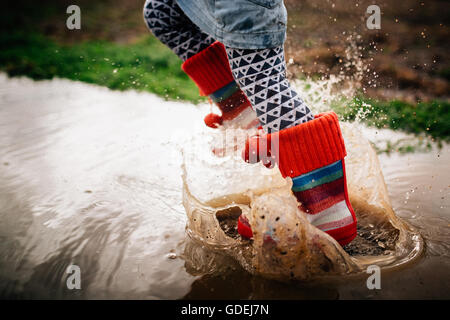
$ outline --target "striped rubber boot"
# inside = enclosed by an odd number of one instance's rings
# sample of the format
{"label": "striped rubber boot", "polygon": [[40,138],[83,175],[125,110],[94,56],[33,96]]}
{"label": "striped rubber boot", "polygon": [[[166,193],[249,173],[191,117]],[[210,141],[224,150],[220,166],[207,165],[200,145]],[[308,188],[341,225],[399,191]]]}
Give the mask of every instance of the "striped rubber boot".
{"label": "striped rubber boot", "polygon": [[220,125],[240,128],[245,129],[258,126],[259,122],[246,96],[235,81],[232,75],[228,61],[227,55],[224,47],[221,43],[216,41],[208,47],[188,59],[182,64],[182,68],[186,73],[197,85],[202,96],[208,96],[212,102],[216,104],[221,111],[222,115],[213,114],[213,113],[207,115],[204,120],[206,125],[213,128],[217,128]]}
{"label": "striped rubber boot", "polygon": [[[259,161],[263,158],[275,160],[283,177],[291,177],[293,182],[292,190],[299,203],[299,208],[306,213],[311,224],[329,234],[343,246],[352,241],[356,235],[356,217],[348,198],[344,158],[346,154],[345,147],[337,116],[334,112],[327,112],[315,116],[314,120],[267,135],[251,138],[247,141],[243,156],[245,161],[253,163]],[[251,227],[245,217],[241,216],[238,222],[238,231],[243,237],[252,238]],[[267,145],[265,154],[261,154],[260,145]]]}

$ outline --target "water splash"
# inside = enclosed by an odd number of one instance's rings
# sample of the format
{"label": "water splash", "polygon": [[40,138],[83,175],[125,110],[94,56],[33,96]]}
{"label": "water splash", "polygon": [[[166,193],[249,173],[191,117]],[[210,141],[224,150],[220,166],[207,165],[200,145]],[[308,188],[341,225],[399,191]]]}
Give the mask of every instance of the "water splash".
{"label": "water splash", "polygon": [[[412,261],[420,255],[423,249],[423,241],[417,231],[397,217],[393,211],[375,150],[362,133],[361,124],[371,110],[370,104],[362,104],[353,124],[343,123],[342,128],[348,152],[346,160],[350,200],[358,217],[358,236],[353,242],[343,249],[330,237],[310,224],[303,213],[297,207],[297,202],[291,191],[292,181],[283,179],[277,168],[269,170],[261,165],[248,165],[240,159],[240,149],[250,132],[227,130],[219,131],[202,138],[199,144],[194,138],[189,145],[196,145],[195,152],[184,148],[183,181],[183,201],[188,217],[187,232],[194,241],[214,252],[225,253],[234,259],[249,272],[281,280],[291,279],[304,280],[325,276],[355,273],[363,271],[371,264],[393,268]],[[316,113],[329,110],[333,102],[348,103],[362,87],[361,83],[364,73],[371,71],[362,61],[361,47],[357,45],[359,35],[351,34],[347,39],[346,57],[340,74],[317,80],[307,79],[293,81],[294,85],[301,94],[306,103],[312,106]],[[252,226],[254,237],[252,241],[244,240],[236,233],[236,221],[240,214],[244,214]],[[277,243],[268,244],[263,241],[263,235],[268,232],[277,239]],[[192,264],[196,269],[203,263],[217,269],[217,264],[196,259]],[[223,155],[218,158],[211,151],[219,147]],[[190,245],[190,250],[186,251],[185,259],[192,262]],[[379,146],[375,145],[376,150],[382,150]],[[377,141],[382,145],[387,141]]]}
{"label": "water splash", "polygon": [[[188,216],[187,231],[192,240],[214,252],[222,252],[234,258],[247,271],[269,278],[281,280],[293,279],[300,280],[308,280],[324,276],[348,274],[364,271],[370,264],[376,264],[381,267],[393,268],[415,260],[423,251],[423,242],[417,231],[397,217],[392,209],[376,154],[374,150],[355,125],[344,124],[342,128],[348,151],[347,162],[347,169],[350,200],[355,210],[358,220],[358,237],[344,250],[335,240],[309,223],[304,213],[297,208],[297,202],[291,191],[291,179],[283,179],[277,168],[269,170],[260,164],[250,165],[243,162],[235,148],[231,148],[226,156],[218,158],[212,154],[211,149],[215,141],[224,139],[223,132],[219,131],[211,138],[210,143],[203,143],[204,149],[195,151],[195,157],[188,157],[189,150],[184,149],[183,180],[183,203]],[[243,240],[236,232],[236,218],[243,213],[251,223],[254,235],[253,240]],[[263,235],[268,232],[277,239],[277,243],[268,243],[263,241]],[[243,131],[235,131],[236,137],[233,141],[242,139]],[[185,253],[185,259],[190,260],[189,253]],[[195,263],[203,263],[198,258]]]}
{"label": "water splash", "polygon": [[[359,90],[366,90],[362,86],[361,82],[365,73],[370,72],[369,66],[363,63],[362,56],[362,48],[358,43],[361,38],[360,34],[352,33],[346,38],[345,61],[342,61],[342,66],[339,74],[331,74],[327,77],[323,76],[319,79],[313,79],[309,77],[302,79],[296,79],[292,81],[293,85],[301,95],[302,98],[308,105],[313,106],[314,112],[318,113],[321,112],[329,111],[329,105],[333,102],[341,100],[341,104],[348,103],[350,99],[354,97]],[[373,77],[377,77],[375,73]]]}

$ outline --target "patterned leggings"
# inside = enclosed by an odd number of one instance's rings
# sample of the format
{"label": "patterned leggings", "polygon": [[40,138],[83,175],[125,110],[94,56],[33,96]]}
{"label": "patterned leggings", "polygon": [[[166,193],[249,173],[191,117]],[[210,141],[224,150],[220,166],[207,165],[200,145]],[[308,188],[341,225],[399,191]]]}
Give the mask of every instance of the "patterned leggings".
{"label": "patterned leggings", "polygon": [[[274,48],[262,49],[239,49],[226,47],[228,58],[233,76],[250,101],[265,132],[274,132],[314,119],[313,115],[308,107],[291,86],[286,78],[286,66],[283,46]],[[144,7],[144,18],[148,27],[154,35],[184,61],[206,48],[215,41],[212,37],[201,31],[183,12],[174,0],[147,0]]]}

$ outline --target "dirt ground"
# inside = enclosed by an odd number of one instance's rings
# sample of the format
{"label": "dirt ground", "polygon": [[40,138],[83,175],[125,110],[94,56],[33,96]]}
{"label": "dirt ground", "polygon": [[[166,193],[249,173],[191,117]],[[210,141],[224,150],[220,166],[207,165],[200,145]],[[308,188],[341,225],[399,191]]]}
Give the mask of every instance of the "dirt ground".
{"label": "dirt ground", "polygon": [[[288,36],[286,43],[286,58],[289,62],[290,77],[312,76],[317,77],[327,77],[332,74],[341,74],[354,78],[360,78],[364,92],[369,96],[388,100],[398,99],[410,102],[427,101],[435,99],[448,100],[450,89],[449,36],[448,23],[450,19],[450,2],[443,0],[426,1],[406,0],[402,1],[386,0],[381,1],[365,0],[354,1],[342,0],[284,0],[289,14]],[[15,5],[21,14],[17,15],[18,23],[33,24],[44,33],[61,41],[71,43],[84,40],[101,39],[122,43],[132,42],[148,33],[142,17],[143,0],[111,0],[95,1],[81,0],[77,2],[82,12],[82,30],[75,32],[65,29],[66,9],[72,0],[42,0],[41,4],[44,14],[37,14],[34,1],[19,1]],[[377,4],[381,9],[381,30],[370,30],[366,27],[367,7],[372,4]]]}
{"label": "dirt ground", "polygon": [[[286,0],[289,16],[289,24],[287,46],[287,58],[293,58],[292,72],[303,72],[309,75],[317,74],[322,75],[343,73],[355,76],[355,66],[348,66],[348,62],[354,61],[355,55],[361,55],[364,68],[362,79],[363,86],[370,96],[388,99],[396,98],[410,102],[425,101],[435,98],[448,98],[450,90],[449,41],[448,23],[450,15],[450,1],[416,1],[412,0],[398,1],[387,0],[383,1],[307,0],[309,1]],[[370,4],[377,4],[381,9],[381,30],[369,30],[366,26],[366,20],[369,15],[365,11]],[[349,46],[353,43],[354,49]]]}

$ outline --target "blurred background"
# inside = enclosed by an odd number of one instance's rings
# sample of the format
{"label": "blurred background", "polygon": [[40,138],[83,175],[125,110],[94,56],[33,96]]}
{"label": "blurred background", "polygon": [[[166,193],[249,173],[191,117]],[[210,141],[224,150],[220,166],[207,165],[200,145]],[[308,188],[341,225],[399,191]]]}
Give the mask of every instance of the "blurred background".
{"label": "blurred background", "polygon": [[[450,2],[443,0],[425,1],[407,0],[401,1],[285,0],[289,18],[288,35],[286,45],[286,56],[290,79],[328,79],[334,75],[359,85],[353,96],[333,108],[352,121],[363,106],[371,105],[363,120],[372,125],[426,135],[437,141],[448,141],[450,134],[450,115],[449,100],[450,84],[449,41]],[[169,99],[187,100],[195,103],[207,101],[198,95],[196,87],[180,69],[181,61],[169,50],[155,39],[147,29],[142,14],[144,0],[103,0],[99,1],[77,0],[44,0],[38,1],[17,0],[7,2],[0,14],[0,69],[10,76],[24,75],[36,79],[59,77],[97,84],[118,90],[131,89],[148,91]],[[66,25],[66,7],[76,3],[81,9],[81,30],[67,30]],[[367,7],[376,3],[381,9],[381,30],[370,30],[366,27]]]}
{"label": "blurred background", "polygon": [[[426,250],[420,261],[393,273],[383,273],[382,291],[368,291],[365,281],[345,279],[336,284],[326,282],[302,286],[271,282],[252,276],[230,262],[218,263],[217,273],[211,273],[208,252],[186,242],[186,211],[182,204],[181,150],[195,150],[196,142],[204,142],[202,134],[208,130],[201,121],[211,106],[181,69],[181,61],[148,31],[143,18],[144,0],[6,0],[0,14],[0,297],[13,298],[230,298],[290,299],[313,298],[349,299],[372,298],[391,299],[450,298],[449,170],[450,154],[450,85],[449,40],[450,1],[385,0],[379,1],[285,0],[289,18],[286,51],[289,77],[315,112],[333,109],[344,120],[363,122],[354,126],[366,136],[377,150],[394,212],[418,230],[424,239]],[[66,288],[66,267],[72,264],[80,265],[84,290],[72,291]],[[381,7],[381,30],[368,30],[366,8],[373,3]],[[67,30],[67,7],[74,3],[81,8],[81,30]],[[370,241],[384,252],[386,246],[376,233]],[[214,170],[197,160],[200,170]],[[191,267],[182,256],[193,257]]]}

